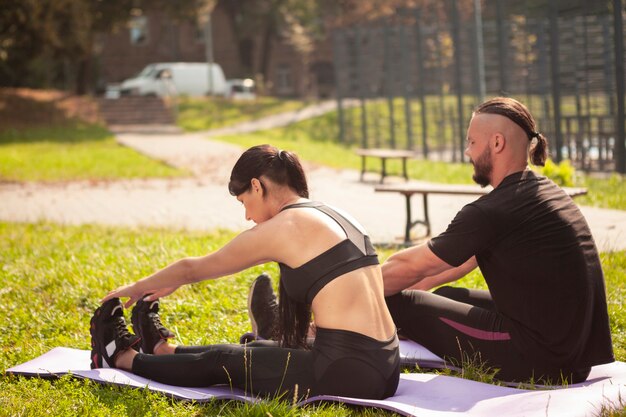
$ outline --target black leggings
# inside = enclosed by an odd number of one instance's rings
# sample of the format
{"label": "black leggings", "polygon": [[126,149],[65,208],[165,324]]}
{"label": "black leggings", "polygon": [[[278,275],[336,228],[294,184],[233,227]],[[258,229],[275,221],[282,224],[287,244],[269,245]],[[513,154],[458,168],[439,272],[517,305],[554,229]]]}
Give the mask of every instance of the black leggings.
{"label": "black leggings", "polygon": [[192,387],[204,387],[219,384],[225,384],[242,389],[249,393],[268,396],[287,394],[289,399],[293,394],[301,397],[324,394],[377,399],[385,398],[394,395],[399,379],[399,349],[396,335],[387,341],[379,341],[355,332],[318,328],[315,341],[312,350],[280,348],[274,341],[261,341],[243,345],[216,345],[185,347],[180,345],[172,355],[157,355],[137,354],[132,365],[133,373],[160,382],[174,385]]}
{"label": "black leggings", "polygon": [[408,290],[387,298],[387,304],[400,334],[419,343],[456,366],[461,366],[463,361],[475,359],[493,369],[498,369],[497,378],[502,380],[519,382],[532,380],[555,383],[565,380],[573,383],[584,381],[589,374],[590,368],[578,370],[566,370],[535,363],[525,356],[521,341],[514,340],[512,323],[505,317],[498,313],[488,291],[448,287],[441,287],[432,293],[423,291]]}

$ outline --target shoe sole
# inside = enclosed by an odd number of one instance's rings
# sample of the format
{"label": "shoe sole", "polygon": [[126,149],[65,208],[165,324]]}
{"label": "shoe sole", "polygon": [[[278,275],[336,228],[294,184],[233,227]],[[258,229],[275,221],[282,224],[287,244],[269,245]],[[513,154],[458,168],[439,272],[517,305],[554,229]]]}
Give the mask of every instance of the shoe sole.
{"label": "shoe sole", "polygon": [[247,312],[251,322],[252,332],[254,334],[258,337],[258,325],[251,311],[252,295],[254,293],[254,289],[257,283],[259,278],[258,278],[253,281],[253,282],[250,287],[247,300]]}
{"label": "shoe sole", "polygon": [[98,353],[95,349],[95,339],[94,335],[96,328],[95,324],[95,320],[96,316],[100,314],[100,307],[96,309],[90,321],[90,326],[91,346],[91,350],[90,359],[91,357],[90,368],[93,369],[98,369],[99,367],[97,363],[98,359]]}
{"label": "shoe sole", "polygon": [[137,307],[137,303],[131,312],[131,323],[133,330],[133,331],[140,339],[140,353],[145,353],[143,346],[143,339],[144,341],[143,335],[141,331],[141,327],[139,324],[139,315]]}

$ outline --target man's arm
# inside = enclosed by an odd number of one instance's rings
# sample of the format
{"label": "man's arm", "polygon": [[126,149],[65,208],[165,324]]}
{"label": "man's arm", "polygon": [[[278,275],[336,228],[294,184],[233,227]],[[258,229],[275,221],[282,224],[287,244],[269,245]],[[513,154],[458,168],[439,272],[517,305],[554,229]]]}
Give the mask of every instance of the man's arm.
{"label": "man's arm", "polygon": [[443,261],[432,252],[426,243],[400,251],[391,256],[382,266],[385,296],[392,295],[412,286],[425,278],[438,276],[443,273],[455,268]]}
{"label": "man's arm", "polygon": [[477,262],[474,256],[470,258],[470,259],[460,266],[455,268],[452,268],[437,275],[426,277],[419,281],[415,284],[407,288],[408,289],[422,290],[427,291],[444,284],[460,279],[469,273],[477,267]]}
{"label": "man's arm", "polygon": [[436,256],[430,249],[427,244],[417,246],[400,251],[390,257],[382,266],[383,278],[385,289],[385,296],[392,295],[405,289],[429,290],[437,286],[460,279],[477,267],[477,262],[474,256],[458,267],[453,267]]}

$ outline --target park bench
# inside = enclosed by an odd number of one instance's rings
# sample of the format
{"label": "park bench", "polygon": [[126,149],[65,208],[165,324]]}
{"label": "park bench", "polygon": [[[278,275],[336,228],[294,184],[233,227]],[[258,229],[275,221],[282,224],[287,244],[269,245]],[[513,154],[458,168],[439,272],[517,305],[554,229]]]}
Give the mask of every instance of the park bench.
{"label": "park bench", "polygon": [[[411,246],[410,230],[418,224],[424,225],[426,229],[426,234],[422,237],[430,237],[431,233],[431,228],[429,216],[428,196],[432,194],[457,195],[483,195],[490,192],[492,188],[482,188],[476,185],[461,185],[443,184],[421,183],[412,182],[408,183],[375,186],[375,191],[380,192],[395,192],[404,195],[406,204],[406,221],[404,239],[403,245],[407,246]],[[416,194],[421,194],[423,198],[423,207],[424,215],[423,219],[413,220],[411,206],[411,197]],[[574,197],[587,194],[587,189],[583,188],[577,188],[563,187],[563,189],[569,196]]]}
{"label": "park bench", "polygon": [[408,181],[408,176],[406,162],[408,158],[414,158],[417,154],[413,151],[408,150],[386,149],[374,148],[372,149],[358,149],[354,152],[361,157],[361,171],[360,180],[363,181],[363,178],[366,171],[366,160],[368,157],[379,158],[381,161],[381,174],[380,183],[382,184],[387,175],[386,164],[387,159],[402,159],[402,173],[404,178]]}

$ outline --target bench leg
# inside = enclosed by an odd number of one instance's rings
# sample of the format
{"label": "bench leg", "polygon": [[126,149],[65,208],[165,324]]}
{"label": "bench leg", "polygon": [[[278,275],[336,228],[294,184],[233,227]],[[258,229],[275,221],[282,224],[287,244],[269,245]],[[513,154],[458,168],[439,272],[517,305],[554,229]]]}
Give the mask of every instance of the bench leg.
{"label": "bench leg", "polygon": [[410,232],[413,225],[411,209],[411,195],[405,195],[406,207],[406,223],[405,227],[404,246],[410,246],[411,244]]}
{"label": "bench leg", "polygon": [[426,233],[424,237],[430,237],[431,233],[431,227],[429,218],[428,205],[428,193],[423,193],[424,216],[424,220],[412,220],[412,212],[410,198],[411,200],[411,195],[405,195],[406,210],[407,216],[406,220],[404,241],[403,246],[412,246],[412,241],[410,235],[412,228],[419,224],[423,224],[426,228]]}
{"label": "bench leg", "polygon": [[380,183],[382,184],[384,181],[385,176],[387,175],[386,172],[386,158],[381,158],[382,165],[382,169]]}
{"label": "bench leg", "polygon": [[366,158],[367,157],[363,156],[361,158],[361,168],[360,181],[362,182],[364,178],[364,175],[366,171]]}
{"label": "bench leg", "polygon": [[428,199],[428,193],[424,193],[423,196],[423,200],[424,220],[424,224],[426,227],[426,237],[430,237],[431,235],[431,227],[429,218]]}
{"label": "bench leg", "polygon": [[402,163],[403,175],[406,181],[408,181],[409,180],[407,170],[407,158],[402,157]]}

